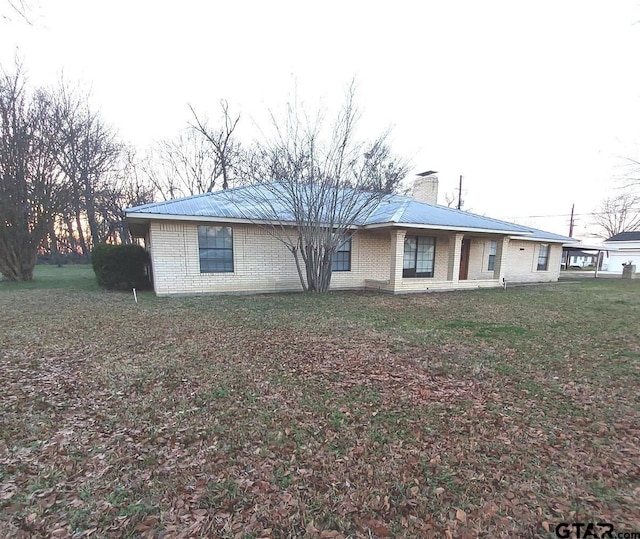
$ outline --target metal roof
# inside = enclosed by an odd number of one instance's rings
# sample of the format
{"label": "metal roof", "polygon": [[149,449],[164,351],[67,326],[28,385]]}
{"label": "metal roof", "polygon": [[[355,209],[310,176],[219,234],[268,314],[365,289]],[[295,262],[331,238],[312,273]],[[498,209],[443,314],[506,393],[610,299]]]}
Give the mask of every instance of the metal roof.
{"label": "metal roof", "polygon": [[640,241],[640,231],[625,231],[627,232],[622,232],[615,235],[605,240],[605,242],[628,241]]}
{"label": "metal roof", "polygon": [[560,235],[537,229],[529,227],[525,227],[532,232],[528,239],[544,240],[552,242],[561,242],[563,243],[576,241],[574,239],[567,236]]}
{"label": "metal roof", "polygon": [[[183,220],[191,217],[200,220],[207,217],[217,220],[279,221],[294,222],[291,205],[283,201],[288,196],[285,188],[278,188],[279,184],[257,184],[167,201],[148,204],[127,209],[126,214],[128,219],[169,219],[173,217]],[[565,242],[570,238],[491,218],[477,215],[448,207],[421,202],[408,196],[396,195],[385,195],[363,214],[358,215],[354,221],[355,225],[371,228],[406,225],[412,227],[417,227],[498,233],[533,237],[544,240]],[[353,194],[352,190],[338,189],[338,200],[346,200]]]}
{"label": "metal roof", "polygon": [[366,221],[366,226],[389,223],[399,225],[421,225],[436,228],[442,227],[469,230],[479,230],[500,232],[514,234],[530,234],[530,229],[519,225],[443,206],[425,203],[409,197],[396,195],[392,195],[382,199],[375,210]]}
{"label": "metal roof", "polygon": [[563,244],[563,249],[566,251],[591,251],[589,252],[598,251],[615,251],[619,249],[614,246],[601,245],[593,244],[585,244],[580,241],[573,240],[571,243],[567,243]]}

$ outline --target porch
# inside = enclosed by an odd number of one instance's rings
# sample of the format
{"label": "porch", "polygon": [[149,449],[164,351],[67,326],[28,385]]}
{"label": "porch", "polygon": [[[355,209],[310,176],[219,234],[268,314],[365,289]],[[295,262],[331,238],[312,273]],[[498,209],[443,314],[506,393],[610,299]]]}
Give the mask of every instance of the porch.
{"label": "porch", "polygon": [[459,232],[431,231],[420,229],[392,229],[389,233],[390,248],[389,279],[365,279],[365,289],[382,291],[397,294],[402,293],[501,287],[503,283],[510,237],[485,234],[476,234]]}

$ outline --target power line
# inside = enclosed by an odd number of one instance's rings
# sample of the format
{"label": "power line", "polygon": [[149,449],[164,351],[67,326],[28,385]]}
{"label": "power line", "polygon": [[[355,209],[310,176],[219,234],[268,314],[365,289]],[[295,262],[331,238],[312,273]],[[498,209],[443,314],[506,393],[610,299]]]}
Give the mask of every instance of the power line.
{"label": "power line", "polygon": [[[520,216],[508,217],[508,219],[516,219],[539,218],[552,218],[565,217],[570,218],[572,213],[567,213],[565,214],[556,214],[538,215]],[[584,213],[573,213],[574,217],[583,216],[587,216],[606,215],[611,212],[586,212]]]}

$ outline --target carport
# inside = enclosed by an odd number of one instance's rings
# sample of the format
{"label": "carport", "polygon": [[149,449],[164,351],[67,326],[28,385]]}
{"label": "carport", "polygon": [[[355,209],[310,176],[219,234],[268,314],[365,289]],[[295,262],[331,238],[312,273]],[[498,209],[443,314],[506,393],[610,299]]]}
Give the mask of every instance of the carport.
{"label": "carport", "polygon": [[[602,265],[603,259],[602,255],[610,251],[615,250],[610,247],[606,248],[602,245],[589,245],[578,242],[563,244],[563,253],[562,257],[564,268],[564,270],[569,271],[568,264],[571,257],[571,253],[576,251],[593,254],[596,256],[596,262],[594,270],[593,269],[594,278],[597,278]],[[585,273],[591,273],[591,270],[581,270]]]}

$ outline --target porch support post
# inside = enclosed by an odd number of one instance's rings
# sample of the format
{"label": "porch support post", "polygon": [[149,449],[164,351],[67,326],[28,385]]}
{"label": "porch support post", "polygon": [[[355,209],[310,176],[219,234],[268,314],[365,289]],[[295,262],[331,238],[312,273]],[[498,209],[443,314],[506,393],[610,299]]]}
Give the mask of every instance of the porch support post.
{"label": "porch support post", "polygon": [[461,253],[462,242],[464,235],[463,233],[456,233],[449,236],[449,247],[448,262],[447,281],[458,282],[459,280]]}
{"label": "porch support post", "polygon": [[494,271],[494,278],[502,282],[505,276],[507,264],[507,259],[508,249],[510,238],[505,236],[502,240],[497,242],[497,246],[496,261]]}
{"label": "porch support post", "polygon": [[406,233],[406,230],[399,230],[395,229],[390,232],[391,246],[391,250],[390,283],[394,292],[399,289],[402,282],[404,246],[404,241]]}

